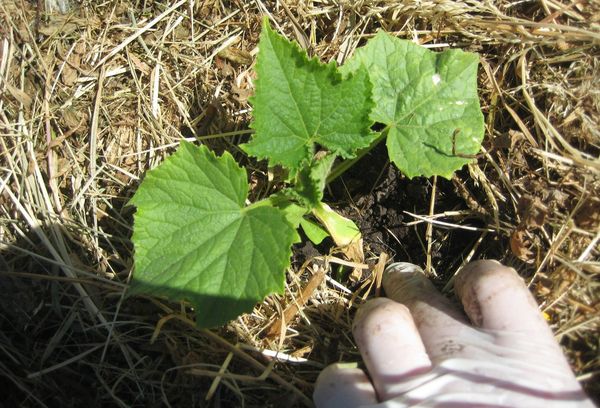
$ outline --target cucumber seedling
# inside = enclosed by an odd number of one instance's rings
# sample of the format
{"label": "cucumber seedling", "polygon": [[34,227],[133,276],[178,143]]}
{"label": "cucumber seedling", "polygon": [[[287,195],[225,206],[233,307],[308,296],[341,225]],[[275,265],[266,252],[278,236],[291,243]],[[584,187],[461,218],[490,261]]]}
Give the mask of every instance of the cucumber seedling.
{"label": "cucumber seedling", "polygon": [[[219,326],[253,308],[256,303],[271,293],[283,291],[286,270],[290,263],[292,243],[299,241],[298,228],[302,228],[311,239],[317,241],[327,234],[354,259],[362,257],[362,241],[359,229],[352,221],[338,214],[323,202],[323,191],[336,159],[344,159],[336,173],[385,138],[390,160],[408,177],[440,175],[448,178],[479,151],[484,131],[483,119],[477,93],[478,55],[457,50],[435,53],[411,42],[397,39],[381,31],[371,39],[342,66],[309,58],[299,46],[274,32],[265,18],[263,23],[256,66],[257,75],[255,95],[251,99],[254,133],[250,141],[240,147],[249,155],[267,160],[270,166],[280,165],[288,171],[288,187],[267,198],[248,204],[248,174],[228,152],[218,157],[205,146],[182,142],[177,151],[156,168],[149,171],[130,202],[137,207],[134,219],[135,270],[129,293],[162,296],[174,301],[188,300],[195,309],[198,325],[205,327]],[[371,131],[375,123],[382,124],[382,132]]]}

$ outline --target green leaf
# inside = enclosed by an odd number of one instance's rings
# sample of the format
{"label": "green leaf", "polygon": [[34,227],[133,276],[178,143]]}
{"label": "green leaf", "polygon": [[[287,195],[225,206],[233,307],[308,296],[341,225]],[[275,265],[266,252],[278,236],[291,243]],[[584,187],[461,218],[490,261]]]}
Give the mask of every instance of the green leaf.
{"label": "green leaf", "polygon": [[[459,156],[478,153],[484,133],[484,123],[477,93],[477,79],[478,55],[458,50],[448,50],[436,53],[409,41],[397,39],[381,31],[355,54],[340,70],[345,74],[367,69],[373,84],[373,98],[376,103],[370,119],[388,126],[387,146],[390,159],[409,177],[438,175],[450,178],[455,170],[463,166],[470,159]],[[455,143],[453,154],[453,138]]]}
{"label": "green leaf", "polygon": [[[293,201],[295,196],[295,195],[288,194],[293,190],[287,189],[271,195],[268,199],[273,207],[280,209],[287,221],[293,228],[297,229],[299,226],[303,216],[309,212],[309,210]],[[300,238],[298,237],[294,242],[299,242]]]}
{"label": "green leaf", "polygon": [[364,259],[364,255],[362,246],[363,242],[361,232],[355,223],[351,220],[337,213],[326,204],[321,202],[312,209],[312,213],[327,230],[337,246],[341,248],[343,252],[350,261],[363,263]]}
{"label": "green leaf", "polygon": [[326,238],[331,235],[322,227],[318,224],[312,221],[305,218],[301,218],[300,224],[304,232],[311,242],[312,242],[316,245],[318,245]]}
{"label": "green leaf", "polygon": [[316,206],[321,202],[328,175],[336,158],[332,153],[319,158],[315,158],[309,165],[305,165],[298,173],[296,178],[296,182],[293,190],[297,197],[306,207],[310,209]]}
{"label": "green leaf", "polygon": [[221,325],[243,313],[251,310],[254,304],[272,292],[281,292],[284,287],[284,273],[291,256],[291,245],[296,233],[281,211],[264,202],[245,207],[248,190],[247,175],[244,169],[240,168],[229,153],[217,158],[206,146],[196,147],[184,141],[176,153],[148,173],[131,201],[136,207],[133,241],[135,246],[135,274],[130,290],[133,294],[141,293],[166,297],[172,300],[189,300],[196,310],[198,324],[204,328]]}
{"label": "green leaf", "polygon": [[371,86],[367,72],[359,69],[343,81],[334,63],[323,65],[315,58],[309,60],[304,51],[273,31],[265,18],[259,44],[259,52],[256,68],[257,73],[256,92],[252,99],[254,121],[251,126],[256,131],[250,142],[241,146],[247,153],[256,157],[269,160],[270,166],[280,164],[287,167],[294,173],[314,155],[317,145],[323,146],[335,154],[346,158],[353,157],[357,149],[368,146],[376,135],[370,131],[371,122],[369,116],[373,103],[371,99]]}
{"label": "green leaf", "polygon": [[341,247],[345,247],[362,240],[362,236],[360,230],[353,221],[337,213],[328,205],[324,203],[319,203],[319,205],[312,209],[312,213],[323,225],[325,227],[336,244]]}

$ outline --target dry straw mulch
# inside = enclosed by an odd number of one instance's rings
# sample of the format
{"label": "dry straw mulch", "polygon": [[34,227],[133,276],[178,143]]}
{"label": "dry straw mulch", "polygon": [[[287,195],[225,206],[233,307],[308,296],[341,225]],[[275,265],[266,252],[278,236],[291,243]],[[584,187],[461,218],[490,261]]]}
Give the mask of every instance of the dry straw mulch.
{"label": "dry straw mulch", "polygon": [[[261,16],[268,14],[275,28],[323,59],[341,62],[379,28],[436,49],[456,47],[481,53],[480,93],[487,126],[483,154],[452,180],[466,212],[486,222],[480,238],[458,255],[446,280],[465,262],[485,256],[490,241],[502,249],[502,260],[516,268],[527,281],[579,377],[593,394],[599,371],[598,313],[600,174],[600,4],[592,0],[480,1],[347,1],[337,0],[223,1],[217,0],[77,2],[62,14],[41,1],[0,1],[0,378],[4,406],[309,406],[313,382],[324,364],[360,359],[349,332],[354,308],[366,298],[374,273],[348,293],[322,276],[321,264],[329,274],[334,257],[291,268],[285,295],[266,298],[254,311],[213,332],[196,329],[189,308],[150,298],[125,299],[124,293],[132,272],[132,208],[125,206],[146,170],[157,165],[185,137],[199,140],[217,151],[230,150],[242,164],[251,164],[254,189],[264,186],[268,170],[244,157],[236,145],[247,137],[253,74]],[[268,337],[264,334],[287,306],[295,302],[300,308],[285,328]],[[452,225],[453,214],[422,214],[427,222],[441,217]],[[430,248],[431,228],[422,228],[424,248]],[[303,291],[310,279],[316,289]],[[371,253],[373,265],[380,254]]]}

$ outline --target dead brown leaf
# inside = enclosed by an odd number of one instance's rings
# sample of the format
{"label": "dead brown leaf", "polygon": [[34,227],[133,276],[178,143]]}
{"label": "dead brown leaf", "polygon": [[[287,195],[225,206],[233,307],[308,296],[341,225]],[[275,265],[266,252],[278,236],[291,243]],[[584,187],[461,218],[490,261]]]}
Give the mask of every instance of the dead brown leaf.
{"label": "dead brown leaf", "polygon": [[533,259],[533,252],[529,248],[530,242],[525,231],[517,229],[512,233],[510,240],[510,245],[512,253],[518,258],[526,262],[531,262]]}

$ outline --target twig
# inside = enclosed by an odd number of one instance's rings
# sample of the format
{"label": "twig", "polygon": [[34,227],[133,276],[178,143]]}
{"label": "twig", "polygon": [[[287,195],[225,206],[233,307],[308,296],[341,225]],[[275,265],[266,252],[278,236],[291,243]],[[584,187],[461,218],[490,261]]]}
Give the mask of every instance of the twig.
{"label": "twig", "polygon": [[444,227],[462,229],[470,231],[480,231],[495,232],[495,230],[488,228],[483,228],[461,225],[457,224],[453,224],[428,218],[428,217],[415,214],[407,211],[402,211],[405,213],[415,218],[423,221],[429,223]]}
{"label": "twig", "polygon": [[[428,223],[426,229],[426,240],[427,244],[426,263],[426,273],[429,274],[437,275],[435,271],[432,267],[432,257],[431,253],[432,249],[432,239],[433,223]],[[436,192],[437,182],[437,176],[433,176],[433,181],[431,195],[429,211],[429,215],[430,217],[434,215],[435,203]]]}
{"label": "twig", "polygon": [[315,273],[311,277],[297,299],[286,308],[282,316],[272,325],[267,334],[268,337],[273,337],[283,332],[287,322],[291,321],[301,308],[310,298],[315,289],[318,288],[325,278],[325,270],[319,267]]}

